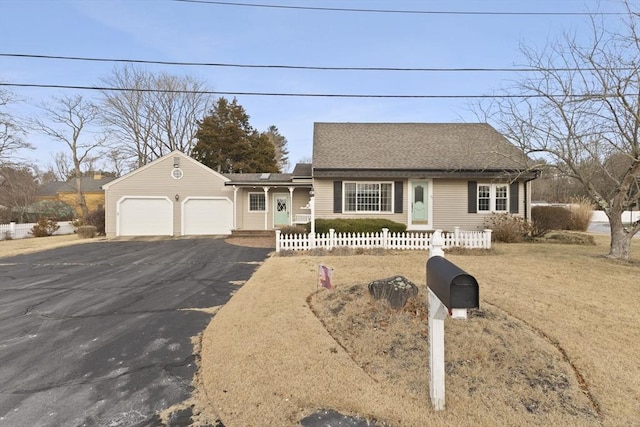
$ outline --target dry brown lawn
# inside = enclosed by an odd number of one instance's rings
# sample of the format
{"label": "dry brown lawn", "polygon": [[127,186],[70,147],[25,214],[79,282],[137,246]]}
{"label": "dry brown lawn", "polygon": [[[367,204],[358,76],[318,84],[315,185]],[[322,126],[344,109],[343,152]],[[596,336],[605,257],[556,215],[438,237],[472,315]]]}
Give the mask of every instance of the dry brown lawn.
{"label": "dry brown lawn", "polygon": [[[597,236],[597,247],[542,243],[499,245],[491,256],[447,255],[451,260],[478,278],[481,291],[481,308],[466,321],[446,321],[447,392],[446,411],[433,412],[428,398],[428,348],[424,302],[426,252],[397,252],[375,255],[274,257],[267,260],[254,275],[216,315],[202,337],[201,368],[197,377],[197,394],[203,414],[209,419],[219,418],[227,426],[292,426],[316,409],[331,408],[348,414],[361,415],[392,426],[454,425],[637,425],[640,415],[640,291],[640,241],[634,240],[635,263],[616,262],[605,258],[607,237]],[[403,311],[395,312],[369,298],[366,288],[368,281],[402,274],[421,287],[420,298]],[[337,290],[316,292],[318,262],[333,267]]]}
{"label": "dry brown lawn", "polygon": [[90,242],[94,242],[99,239],[81,239],[75,234],[71,234],[67,235],[53,236],[37,238],[29,238],[10,240],[4,240],[0,241],[0,258],[18,255],[20,254],[31,253],[54,248],[71,245]]}

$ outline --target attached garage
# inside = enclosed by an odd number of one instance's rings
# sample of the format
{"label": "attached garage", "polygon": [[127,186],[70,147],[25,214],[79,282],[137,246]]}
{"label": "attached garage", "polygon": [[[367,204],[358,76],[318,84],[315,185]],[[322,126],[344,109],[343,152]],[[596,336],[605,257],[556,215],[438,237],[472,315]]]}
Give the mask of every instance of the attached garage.
{"label": "attached garage", "polygon": [[125,196],[118,202],[117,215],[117,228],[116,235],[121,236],[169,236],[173,235],[173,203],[166,197],[139,197],[133,196],[129,197]]}
{"label": "attached garage", "polygon": [[229,179],[179,151],[174,151],[104,185],[105,195],[105,230],[108,237],[125,236],[175,236],[198,235],[229,235],[234,227],[236,190],[225,184]]}
{"label": "attached garage", "polygon": [[184,201],[182,209],[182,235],[225,235],[230,234],[233,227],[233,204],[230,199],[219,197],[189,197]]}

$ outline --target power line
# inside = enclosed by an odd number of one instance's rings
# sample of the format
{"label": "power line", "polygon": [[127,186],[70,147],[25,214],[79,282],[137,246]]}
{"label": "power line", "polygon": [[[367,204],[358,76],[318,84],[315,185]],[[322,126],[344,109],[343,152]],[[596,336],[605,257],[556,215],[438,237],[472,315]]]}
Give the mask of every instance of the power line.
{"label": "power line", "polygon": [[217,95],[252,96],[291,97],[336,98],[372,98],[395,99],[483,99],[506,98],[522,99],[533,98],[561,98],[569,96],[578,97],[596,97],[600,98],[607,97],[630,96],[626,94],[575,94],[571,95],[561,94],[525,94],[517,95],[513,94],[491,95],[425,95],[373,94],[351,94],[307,93],[263,92],[250,92],[234,91],[186,90],[157,89],[143,88],[127,88],[92,86],[70,85],[39,84],[27,83],[12,83],[0,82],[0,86],[31,88],[66,89],[100,91],[166,93],[200,94]]}
{"label": "power line", "polygon": [[470,11],[441,11],[417,10],[368,9],[352,8],[319,7],[282,5],[251,3],[242,3],[222,1],[206,0],[171,0],[176,2],[205,4],[227,6],[261,8],[302,10],[343,12],[380,13],[405,14],[440,15],[469,15],[492,16],[585,16],[626,15],[629,13],[623,12],[596,12],[592,13],[588,12],[500,12],[492,11],[488,12]]}
{"label": "power line", "polygon": [[[87,57],[30,54],[0,53],[0,57],[9,57],[35,59],[68,60],[73,61],[100,62],[106,62],[161,65],[192,66],[218,67],[241,68],[274,69],[309,70],[332,71],[382,71],[405,72],[525,72],[548,71],[595,71],[595,68],[547,68],[543,69],[537,68],[518,67],[508,68],[487,68],[475,67],[453,68],[431,67],[422,68],[400,67],[357,67],[335,66],[316,66],[276,64],[248,64],[226,63],[190,62],[111,58]],[[611,69],[621,71],[627,70],[630,71],[635,69],[632,67],[622,67]]]}

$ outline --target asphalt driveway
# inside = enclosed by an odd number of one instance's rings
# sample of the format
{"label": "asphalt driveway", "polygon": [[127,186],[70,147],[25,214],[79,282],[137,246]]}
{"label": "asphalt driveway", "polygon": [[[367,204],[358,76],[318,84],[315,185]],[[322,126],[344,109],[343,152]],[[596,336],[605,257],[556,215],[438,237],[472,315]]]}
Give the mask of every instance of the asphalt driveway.
{"label": "asphalt driveway", "polygon": [[33,254],[0,259],[0,426],[143,426],[155,424],[159,412],[190,397],[192,378],[196,368],[191,338],[204,330],[213,315],[192,308],[208,308],[226,303],[240,282],[248,279],[270,250],[229,245],[222,240],[201,238],[148,241],[110,241],[71,246]]}

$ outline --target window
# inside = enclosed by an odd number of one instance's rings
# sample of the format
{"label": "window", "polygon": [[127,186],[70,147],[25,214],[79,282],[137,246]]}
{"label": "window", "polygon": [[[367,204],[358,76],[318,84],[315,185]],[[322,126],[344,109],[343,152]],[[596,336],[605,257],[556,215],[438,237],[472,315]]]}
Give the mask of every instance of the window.
{"label": "window", "polygon": [[266,210],[265,195],[264,193],[249,193],[249,212],[263,212]]}
{"label": "window", "polygon": [[177,180],[182,178],[183,176],[183,171],[179,168],[174,168],[171,173],[172,177]]}
{"label": "window", "polygon": [[478,205],[477,203],[478,212],[507,212],[509,208],[508,198],[509,198],[509,184],[478,184],[477,191]]}
{"label": "window", "polygon": [[366,183],[346,182],[344,185],[344,212],[392,212],[392,201],[393,197],[392,190],[392,183]]}

